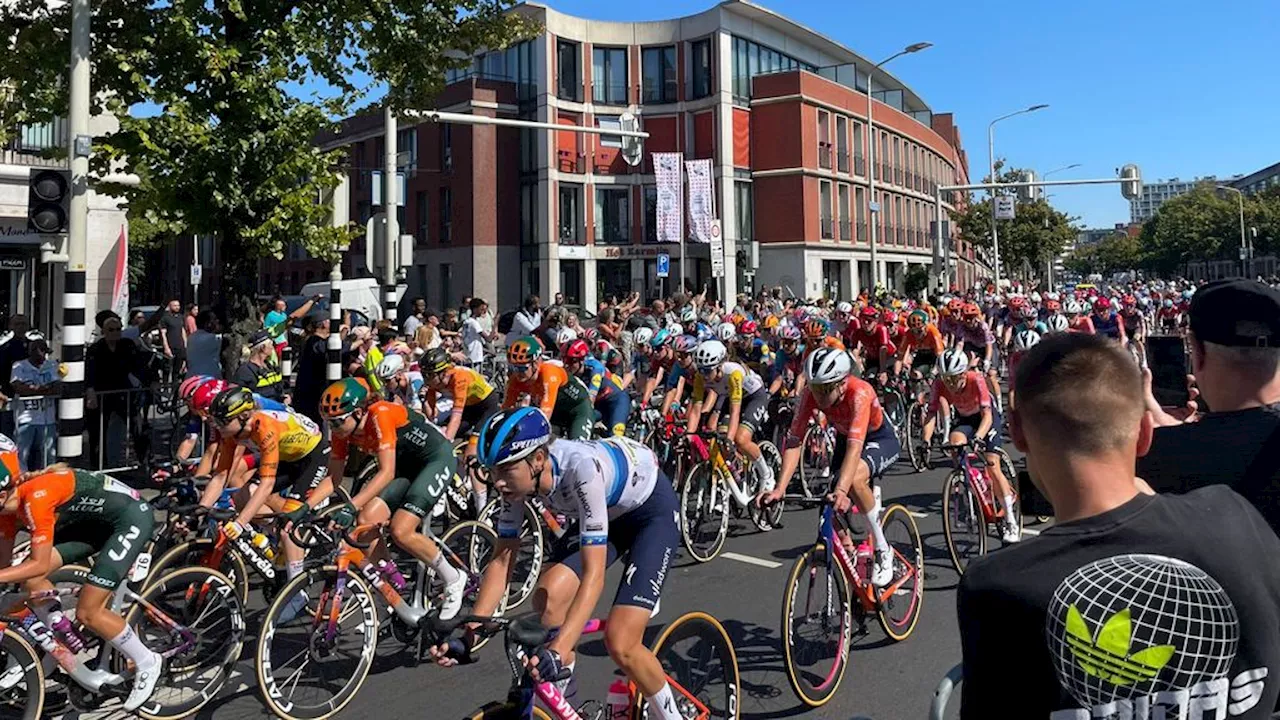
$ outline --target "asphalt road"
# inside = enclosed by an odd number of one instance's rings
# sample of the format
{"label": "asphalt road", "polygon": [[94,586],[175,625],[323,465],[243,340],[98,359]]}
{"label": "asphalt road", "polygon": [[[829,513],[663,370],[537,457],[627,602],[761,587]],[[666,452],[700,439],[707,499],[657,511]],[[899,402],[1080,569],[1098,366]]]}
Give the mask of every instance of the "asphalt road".
{"label": "asphalt road", "polygon": [[[946,553],[941,514],[940,491],[947,469],[941,467],[915,475],[906,462],[900,462],[882,483],[884,503],[899,502],[913,512],[925,547],[926,581],[921,617],[911,636],[898,644],[888,638],[873,619],[864,634],[854,636],[848,671],[836,696],[825,707],[811,711],[795,697],[784,670],[780,632],[783,587],[792,562],[816,537],[818,516],[814,509],[788,509],[782,528],[761,534],[745,518],[733,521],[723,555],[708,564],[696,564],[681,554],[665,584],[661,612],[649,627],[654,638],[664,624],[691,610],[706,611],[722,621],[734,642],[741,681],[740,709],[743,720],[769,720],[799,716],[822,718],[892,720],[926,717],[936,684],[961,657],[955,615],[955,590],[959,579]],[[486,702],[503,700],[510,678],[497,640],[484,649],[477,664],[451,669],[407,664],[410,651],[396,652],[394,639],[379,646],[379,657],[359,694],[341,715],[346,718],[465,718]],[[200,713],[206,719],[256,718],[269,716],[259,697],[251,658],[242,660],[238,672],[217,700]],[[615,669],[599,637],[583,639],[577,664],[578,704],[589,699],[603,701]],[[611,569],[597,614],[605,616],[621,571],[621,563]],[[105,716],[72,713],[63,717],[86,720]],[[947,717],[957,717],[958,691]],[[256,626],[257,617],[250,617],[250,630]],[[254,639],[246,638],[246,655]]]}

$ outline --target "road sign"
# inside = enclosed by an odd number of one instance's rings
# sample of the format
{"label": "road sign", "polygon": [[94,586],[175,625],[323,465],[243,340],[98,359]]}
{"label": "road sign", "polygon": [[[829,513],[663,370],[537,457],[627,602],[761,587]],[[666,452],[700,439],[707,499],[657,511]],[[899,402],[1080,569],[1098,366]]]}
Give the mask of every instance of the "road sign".
{"label": "road sign", "polygon": [[998,220],[1011,220],[1015,219],[1016,209],[1016,198],[1013,196],[997,196],[995,199],[995,218]]}
{"label": "road sign", "polygon": [[880,203],[873,201],[869,203],[869,211],[872,213],[878,213],[880,210]]}
{"label": "road sign", "polygon": [[713,219],[711,224],[710,233],[711,237],[710,246],[710,253],[712,276],[717,278],[723,277],[725,273],[724,260],[724,246],[721,228],[721,221],[718,219]]}
{"label": "road sign", "polygon": [[190,266],[190,283],[193,285],[199,285],[202,281],[202,265],[198,263],[195,263]]}
{"label": "road sign", "polygon": [[669,277],[670,273],[670,258],[669,254],[663,253],[657,256],[656,263],[656,271],[657,277],[664,278]]}

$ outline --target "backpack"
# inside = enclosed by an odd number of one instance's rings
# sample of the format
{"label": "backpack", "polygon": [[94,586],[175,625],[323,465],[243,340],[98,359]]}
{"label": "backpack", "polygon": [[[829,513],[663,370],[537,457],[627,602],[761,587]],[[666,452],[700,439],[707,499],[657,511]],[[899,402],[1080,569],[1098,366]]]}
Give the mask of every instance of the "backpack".
{"label": "backpack", "polygon": [[513,326],[516,310],[511,310],[502,314],[498,319],[496,327],[497,332],[504,334],[511,332]]}

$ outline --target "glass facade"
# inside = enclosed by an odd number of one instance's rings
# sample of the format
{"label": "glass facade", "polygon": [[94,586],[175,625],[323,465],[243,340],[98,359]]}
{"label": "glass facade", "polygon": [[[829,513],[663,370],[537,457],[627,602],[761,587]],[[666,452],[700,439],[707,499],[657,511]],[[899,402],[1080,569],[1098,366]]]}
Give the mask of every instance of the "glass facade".
{"label": "glass facade", "polygon": [[677,101],[678,76],[677,71],[676,50],[673,45],[664,47],[646,48],[642,50],[642,101],[649,103],[673,103]]}
{"label": "glass facade", "polygon": [[691,98],[695,99],[705,97],[711,94],[712,90],[713,69],[711,38],[695,41],[690,44],[692,76]]}
{"label": "glass facade", "polygon": [[535,91],[534,45],[532,41],[521,41],[504,50],[496,50],[476,55],[468,67],[447,70],[445,76],[446,85],[472,77],[511,82],[517,85],[518,97],[522,100],[534,98]]}
{"label": "glass facade", "polygon": [[630,187],[597,187],[595,191],[595,241],[599,244],[627,244],[630,240]]}
{"label": "glass facade", "polygon": [[577,43],[559,40],[556,47],[557,67],[556,78],[557,98],[581,103],[582,97],[582,89],[581,74],[579,69],[580,47]]}
{"label": "glass facade", "polygon": [[733,95],[737,98],[747,99],[751,97],[751,79],[758,75],[801,69],[816,73],[816,66],[800,61],[793,57],[752,41],[733,36],[732,61]]}
{"label": "glass facade", "polygon": [[625,48],[594,47],[593,53],[592,100],[596,103],[615,105],[627,105],[627,52]]}

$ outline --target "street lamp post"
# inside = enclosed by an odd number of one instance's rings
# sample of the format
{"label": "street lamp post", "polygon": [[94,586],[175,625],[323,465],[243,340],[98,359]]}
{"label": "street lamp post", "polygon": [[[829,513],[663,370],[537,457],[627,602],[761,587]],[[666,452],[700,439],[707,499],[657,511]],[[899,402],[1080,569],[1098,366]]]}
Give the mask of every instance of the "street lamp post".
{"label": "street lamp post", "polygon": [[1242,277],[1249,278],[1248,266],[1250,251],[1246,237],[1246,229],[1244,215],[1243,192],[1236,188],[1224,185],[1216,185],[1218,189],[1229,191],[1237,194],[1239,213],[1239,218],[1241,245],[1241,263]]}
{"label": "street lamp post", "polygon": [[[1046,283],[1049,290],[1053,289],[1053,279],[1054,255],[1051,251],[1046,264]],[[1048,177],[1055,173],[1080,167],[1081,163],[1074,163],[1069,165],[1053,169],[1044,173],[1041,179],[1048,179]],[[1046,194],[1042,197],[1047,200],[1051,195]],[[1046,216],[1046,230],[1048,221]]]}
{"label": "street lamp post", "polygon": [[[872,76],[874,72],[891,61],[903,55],[919,52],[932,46],[930,42],[919,42],[910,45],[874,66],[868,71],[866,87],[868,139],[868,202],[870,210],[870,224],[869,233],[871,274],[871,295],[874,296],[878,281],[877,242],[876,229],[879,207],[875,200],[875,146],[872,87]],[[856,84],[856,67],[855,69],[855,86]]]}
{"label": "street lamp post", "polygon": [[[1015,116],[1032,112],[1050,107],[1046,104],[1036,104],[1020,110],[1004,115],[993,120],[989,125],[988,131],[989,147],[989,172],[990,182],[996,183],[994,164],[994,126],[999,122]],[[999,292],[1001,275],[997,222],[995,216],[995,206],[996,188],[992,187],[990,191],[991,197],[991,223],[994,279],[997,293]]]}

